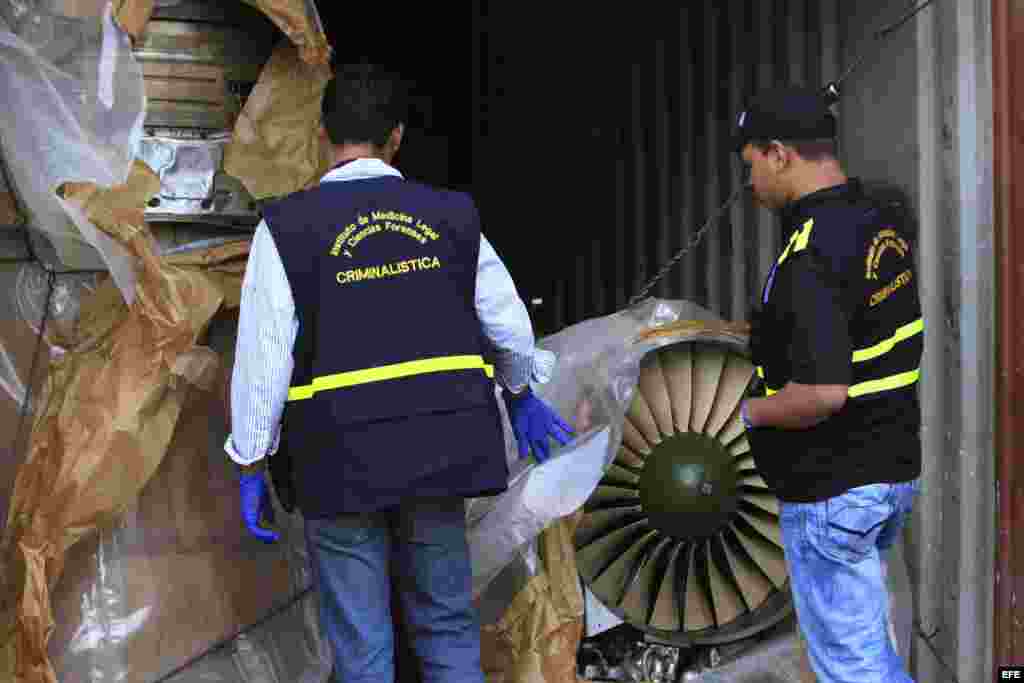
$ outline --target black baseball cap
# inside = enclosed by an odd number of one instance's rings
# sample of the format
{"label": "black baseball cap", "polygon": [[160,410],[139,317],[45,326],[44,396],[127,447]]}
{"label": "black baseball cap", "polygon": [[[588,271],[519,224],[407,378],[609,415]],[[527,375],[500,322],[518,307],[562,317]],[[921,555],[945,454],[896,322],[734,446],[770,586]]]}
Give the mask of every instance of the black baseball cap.
{"label": "black baseball cap", "polygon": [[747,108],[738,115],[734,134],[735,151],[740,154],[748,142],[759,140],[795,141],[834,139],[837,134],[836,120],[829,107],[830,102],[825,92],[819,89],[799,86],[786,86],[765,91],[750,99]]}

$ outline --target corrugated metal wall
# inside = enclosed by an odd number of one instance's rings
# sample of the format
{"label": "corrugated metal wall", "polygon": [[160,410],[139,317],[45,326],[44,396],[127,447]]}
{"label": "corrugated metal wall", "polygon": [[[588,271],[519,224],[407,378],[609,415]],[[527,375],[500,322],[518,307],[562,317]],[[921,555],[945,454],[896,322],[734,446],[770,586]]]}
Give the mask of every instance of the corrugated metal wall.
{"label": "corrugated metal wall", "polygon": [[[623,12],[622,40],[596,46],[601,83],[574,87],[591,98],[580,100],[578,109],[595,132],[580,148],[584,162],[572,169],[585,177],[588,228],[572,230],[544,293],[546,303],[537,318],[542,335],[583,319],[619,311],[732,190],[740,174],[727,142],[742,96],[784,81],[823,85],[859,55],[868,58],[845,85],[840,112],[843,161],[851,175],[890,183],[909,192],[920,219],[919,259],[926,334],[921,384],[923,457],[922,492],[907,533],[904,557],[914,593],[914,636],[909,657],[918,681],[947,680],[951,668],[962,681],[991,680],[995,525],[994,389],[996,381],[992,189],[991,0],[941,1],[882,44],[872,43],[873,32],[921,0],[876,0],[839,6],[837,0],[727,1],[688,4],[681,8],[645,9],[640,30]],[[743,318],[781,244],[775,217],[745,202],[651,294],[689,299],[733,320]],[[543,228],[565,232],[563,226],[544,223]]]}
{"label": "corrugated metal wall", "polygon": [[[733,123],[747,95],[778,83],[822,84],[836,72],[836,0],[728,0],[660,9],[646,20],[657,30],[646,42],[632,41],[629,67],[608,73],[603,87],[608,98],[625,100],[625,106],[603,105],[604,113],[598,120],[611,162],[593,171],[594,201],[603,203],[604,210],[594,210],[600,229],[590,232],[588,241],[574,241],[573,268],[556,275],[543,309],[545,328],[553,329],[620,309],[730,195],[739,181],[739,162],[729,147]],[[652,296],[690,299],[730,319],[743,319],[782,241],[774,217],[747,199],[737,204],[694,250],[651,292]]]}

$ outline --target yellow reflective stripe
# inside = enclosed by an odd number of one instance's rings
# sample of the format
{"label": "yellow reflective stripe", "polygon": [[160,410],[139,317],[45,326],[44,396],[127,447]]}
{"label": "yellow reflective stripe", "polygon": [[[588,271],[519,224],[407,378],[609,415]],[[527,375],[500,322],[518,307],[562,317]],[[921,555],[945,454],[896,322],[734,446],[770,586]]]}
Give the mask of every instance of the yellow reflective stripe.
{"label": "yellow reflective stripe", "polygon": [[923,318],[920,318],[913,322],[898,328],[893,336],[869,348],[854,351],[852,358],[854,363],[867,361],[882,355],[892,350],[896,344],[923,332]]}
{"label": "yellow reflective stripe", "polygon": [[[755,370],[758,377],[763,380],[765,379],[765,374],[764,370],[762,366],[756,366]],[[770,388],[765,385],[766,396],[771,396],[777,393],[779,391]]]}
{"label": "yellow reflective stripe", "polygon": [[860,383],[849,387],[848,392],[848,396],[853,398],[868,394],[897,389],[913,384],[919,380],[920,374],[920,368],[911,371],[902,373],[879,379]]}
{"label": "yellow reflective stripe", "polygon": [[798,237],[798,233],[794,233],[791,237],[786,247],[778,259],[776,264],[780,265],[787,259],[792,248]]}
{"label": "yellow reflective stripe", "polygon": [[792,253],[796,253],[806,249],[812,231],[814,226],[814,219],[810,219],[803,225],[803,229],[797,234],[795,246]]}
{"label": "yellow reflective stripe", "polygon": [[807,247],[814,224],[813,219],[809,219],[803,226],[801,230],[795,231],[791,236],[789,242],[777,262],[779,266],[788,258],[791,253],[795,254],[803,250]]}
{"label": "yellow reflective stripe", "polygon": [[486,364],[480,355],[463,355],[417,360],[314,378],[312,384],[293,387],[289,390],[288,401],[310,399],[316,392],[430,373],[461,370],[482,369],[489,377],[493,377],[493,366]]}
{"label": "yellow reflective stripe", "polygon": [[310,398],[314,395],[315,392],[312,384],[293,387],[289,389],[287,401],[291,401],[302,400]]}

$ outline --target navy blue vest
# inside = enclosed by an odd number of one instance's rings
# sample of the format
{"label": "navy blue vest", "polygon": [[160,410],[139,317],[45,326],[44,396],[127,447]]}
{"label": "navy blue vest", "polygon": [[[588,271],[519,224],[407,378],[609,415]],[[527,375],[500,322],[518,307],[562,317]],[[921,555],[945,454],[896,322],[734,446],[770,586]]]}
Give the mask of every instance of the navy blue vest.
{"label": "navy blue vest", "polygon": [[480,240],[479,218],[469,195],[440,190],[390,177],[327,183],[265,207],[264,216],[280,254],[295,300],[299,329],[294,349],[295,366],[282,426],[282,451],[292,458],[297,504],[309,518],[389,508],[410,496],[485,495],[505,489],[507,478],[503,435],[475,308],[475,289]]}

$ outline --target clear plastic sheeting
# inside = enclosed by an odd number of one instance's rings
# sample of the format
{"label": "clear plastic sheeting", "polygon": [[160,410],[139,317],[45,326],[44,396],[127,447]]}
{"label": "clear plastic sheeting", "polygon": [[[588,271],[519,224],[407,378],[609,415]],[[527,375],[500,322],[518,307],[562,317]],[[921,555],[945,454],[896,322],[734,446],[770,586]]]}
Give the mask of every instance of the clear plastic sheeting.
{"label": "clear plastic sheeting", "polygon": [[[331,653],[320,633],[316,602],[303,535],[301,514],[289,515],[276,505],[275,517],[282,541],[268,547],[249,537],[232,510],[237,507],[236,477],[212,444],[205,453],[182,451],[182,441],[202,438],[193,419],[203,420],[195,412],[182,416],[185,437],[177,437],[168,458],[185,456],[187,463],[161,469],[116,529],[104,530],[99,539],[73,551],[68,564],[78,569],[64,578],[55,596],[58,630],[49,650],[60,682],[106,683],[116,681],[242,683],[324,683],[331,670]],[[192,513],[171,509],[170,519],[160,520],[153,515],[166,511],[167,499],[186,497],[180,488],[187,469],[191,471],[188,484],[198,496],[216,494],[223,504],[193,507]],[[209,529],[208,534],[183,534],[189,523]],[[212,473],[206,481],[198,481],[200,473]]]}
{"label": "clear plastic sheeting", "polygon": [[[732,326],[705,309],[691,302],[648,299],[635,307],[607,316],[585,321],[539,341],[538,346],[553,352],[559,357],[550,382],[532,389],[576,425],[577,437],[567,445],[555,449],[548,461],[541,465],[516,459],[508,491],[497,497],[473,500],[466,508],[474,573],[474,596],[494,601],[486,595],[489,584],[513,562],[521,563],[522,554],[547,525],[579,509],[592,494],[608,465],[613,461],[621,443],[624,418],[639,379],[640,361],[647,353],[662,346],[699,337],[703,333],[720,334],[733,331]],[[510,460],[516,451],[506,435]],[[739,341],[746,339],[736,332]]]}
{"label": "clear plastic sheeting", "polygon": [[48,235],[63,265],[77,269],[111,269],[126,299],[132,294],[132,267],[123,249],[112,241],[99,239],[97,231],[80,215],[70,215],[67,205],[58,199],[54,190],[65,181],[84,181],[107,187],[125,183],[142,131],[145,102],[141,72],[132,55],[130,41],[111,19],[109,6],[103,15],[72,16],[59,10],[61,3],[22,0],[0,0],[0,88],[5,94],[5,105],[0,115],[0,146],[14,186],[28,217],[29,226]]}
{"label": "clear plastic sheeting", "polygon": [[[75,546],[68,554],[64,576],[53,592],[56,629],[48,650],[60,682],[105,683],[117,681],[243,683],[324,683],[331,669],[330,651],[320,634],[314,594],[309,589],[313,582],[300,513],[288,514],[274,500],[274,521],[282,540],[268,546],[248,536],[238,509],[237,475],[221,448],[228,429],[221,391],[190,391],[166,457],[137,499],[114,524]],[[237,318],[230,313],[213,320],[207,343],[222,356],[222,381],[231,368]],[[196,244],[178,249],[179,256],[206,246]]]}
{"label": "clear plastic sheeting", "polygon": [[[232,314],[215,317],[206,343],[223,359],[219,389],[211,391],[190,390],[166,456],[134,502],[111,524],[69,550],[61,579],[51,594],[56,628],[47,648],[58,679],[64,683],[105,683],[114,681],[244,683],[324,683],[331,670],[330,652],[320,633],[301,513],[287,514],[275,499],[273,516],[282,541],[267,546],[248,536],[239,514],[237,478],[221,447],[227,432],[224,387],[231,366],[236,320]],[[520,459],[506,418],[506,454],[513,466],[510,489],[501,496],[467,502],[467,517],[474,568],[474,588],[486,632],[505,671],[546,670],[556,660],[572,663],[581,628],[582,599],[572,558],[572,516],[588,499],[620,445],[623,419],[638,381],[640,361],[650,350],[707,333],[721,336],[725,325],[705,310],[687,302],[649,301],[633,309],[582,323],[539,342],[559,357],[550,383],[533,388],[578,426],[578,436],[541,466]],[[162,258],[182,258],[211,246],[204,242],[167,249]]]}
{"label": "clear plastic sheeting", "polygon": [[[21,316],[16,306],[13,294],[20,275],[21,264],[0,264],[0,290],[6,293],[0,297],[0,528],[5,524],[9,499],[17,470],[24,458],[24,448],[30,425],[22,423],[21,415],[29,383],[28,378],[37,344],[36,334]],[[40,367],[45,364],[46,345],[40,351]],[[38,382],[32,392],[33,396],[38,396]],[[37,380],[42,374],[41,368],[37,368]],[[22,442],[13,443],[19,435]]]}
{"label": "clear plastic sheeting", "polygon": [[62,275],[54,279],[53,292],[49,292],[49,276],[42,267],[34,263],[25,263],[19,267],[14,288],[7,293],[12,297],[20,318],[38,335],[42,332],[42,321],[49,294],[49,310],[47,314],[46,335],[56,352],[61,352],[60,341],[71,337],[81,309],[81,300],[96,291],[100,277],[99,273],[89,273]]}

